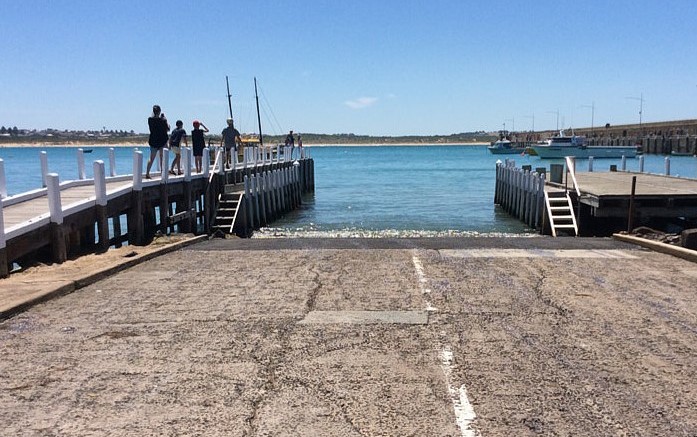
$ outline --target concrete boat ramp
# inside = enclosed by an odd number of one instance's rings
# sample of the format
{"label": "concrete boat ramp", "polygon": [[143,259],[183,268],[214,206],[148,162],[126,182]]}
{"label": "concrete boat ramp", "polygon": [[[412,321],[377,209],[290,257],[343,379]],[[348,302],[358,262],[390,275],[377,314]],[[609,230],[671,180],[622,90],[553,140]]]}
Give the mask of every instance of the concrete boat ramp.
{"label": "concrete boat ramp", "polygon": [[609,239],[531,237],[527,238],[388,239],[240,239],[214,240],[187,246],[106,277],[72,293],[37,305],[0,323],[0,414],[4,435],[173,435],[280,436],[289,435],[366,436],[685,435],[697,435],[697,337],[696,264]]}

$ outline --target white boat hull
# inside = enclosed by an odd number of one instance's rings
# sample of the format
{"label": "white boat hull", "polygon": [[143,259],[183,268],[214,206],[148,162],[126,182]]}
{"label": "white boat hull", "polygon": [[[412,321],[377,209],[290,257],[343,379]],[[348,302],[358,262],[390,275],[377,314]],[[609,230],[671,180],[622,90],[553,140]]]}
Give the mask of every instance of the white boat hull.
{"label": "white boat hull", "polygon": [[634,158],[637,154],[637,148],[632,146],[623,146],[619,147],[605,146],[582,146],[566,145],[562,146],[548,145],[531,146],[540,158],[545,159],[562,159],[568,156],[572,156],[578,158],[620,158],[624,156],[628,158]]}

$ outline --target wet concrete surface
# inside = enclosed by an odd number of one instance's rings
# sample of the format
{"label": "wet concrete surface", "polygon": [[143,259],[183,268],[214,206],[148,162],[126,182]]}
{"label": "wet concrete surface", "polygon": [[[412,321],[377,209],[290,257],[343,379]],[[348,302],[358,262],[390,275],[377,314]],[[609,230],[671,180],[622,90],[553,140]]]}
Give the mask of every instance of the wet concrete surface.
{"label": "wet concrete surface", "polygon": [[697,435],[697,337],[697,264],[608,239],[535,238],[216,240],[197,244],[156,258],[61,297],[39,305],[0,323],[0,413],[5,435],[225,435],[239,436],[302,435],[345,436],[386,435],[444,436],[607,435]]}

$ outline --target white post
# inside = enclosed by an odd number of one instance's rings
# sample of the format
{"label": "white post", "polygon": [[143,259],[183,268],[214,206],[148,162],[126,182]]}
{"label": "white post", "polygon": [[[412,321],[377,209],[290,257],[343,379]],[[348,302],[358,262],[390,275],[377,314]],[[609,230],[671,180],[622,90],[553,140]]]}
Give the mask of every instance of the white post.
{"label": "white post", "polygon": [[135,150],[133,156],[133,191],[142,191],[142,174],[143,154],[141,151]]}
{"label": "white post", "polygon": [[42,187],[46,187],[47,185],[47,180],[46,175],[47,175],[49,171],[48,166],[47,154],[45,151],[41,151],[40,154],[41,171],[42,181]]}
{"label": "white post", "polygon": [[[246,201],[247,211],[248,225],[250,228],[254,228],[253,219],[252,208],[251,195],[249,182],[249,178],[246,174],[244,177],[244,189]],[[246,149],[245,152],[246,154]],[[246,158],[245,161],[246,163]]]}
{"label": "white post", "polygon": [[106,179],[105,166],[103,161],[98,160],[93,162],[94,183],[95,188],[96,204],[102,206],[107,206],[106,187]]}
{"label": "white post", "polygon": [[[216,161],[218,161],[220,165],[218,167],[216,171],[219,174],[224,174],[225,170],[225,162],[223,162],[224,158],[224,149],[222,148],[218,148],[216,154]],[[236,153],[233,149],[230,153],[234,153],[234,158],[236,161]],[[233,169],[234,171],[234,166]]]}
{"label": "white post", "polygon": [[191,181],[192,165],[192,148],[188,147],[184,147],[182,150],[182,158],[184,158],[184,163],[185,167],[184,178],[185,181]]}
{"label": "white post", "polygon": [[77,151],[78,176],[79,181],[80,180],[84,180],[85,178],[85,168],[84,153],[82,148],[78,148]]}
{"label": "white post", "polygon": [[4,161],[0,157],[0,199],[7,197],[6,175],[5,174]]}
{"label": "white post", "polygon": [[168,183],[169,175],[169,152],[170,152],[169,148],[165,147],[162,152],[163,154],[163,170],[161,173],[160,183],[162,184],[166,184]]}
{"label": "white post", "polygon": [[259,181],[260,179],[258,174],[254,174],[252,178],[252,188],[254,200],[254,222],[260,226],[261,226],[260,214],[259,195]]}
{"label": "white post", "polygon": [[588,158],[588,172],[593,172],[593,160],[594,158],[592,156]]}
{"label": "white post", "polygon": [[4,228],[4,223],[3,208],[1,200],[0,203],[0,250],[5,248],[6,246],[6,238]]}
{"label": "white post", "polygon": [[209,177],[210,173],[210,155],[209,148],[205,147],[203,151],[202,162],[202,168],[203,174],[206,179]]}
{"label": "white post", "polygon": [[626,156],[624,155],[622,155],[621,160],[621,169],[622,171],[626,171]]}
{"label": "white post", "polygon": [[109,148],[108,152],[109,164],[110,171],[109,172],[110,176],[112,177],[116,176],[116,168],[115,151],[113,147]]}
{"label": "white post", "polygon": [[644,157],[642,154],[639,158],[639,172],[642,173],[644,172]]}
{"label": "white post", "polygon": [[63,215],[60,195],[59,178],[58,174],[54,173],[50,173],[46,175],[48,199],[50,216],[50,221],[54,223],[61,224],[63,223]]}
{"label": "white post", "polygon": [[665,175],[668,176],[670,175],[670,158],[671,157],[667,156],[665,158]]}

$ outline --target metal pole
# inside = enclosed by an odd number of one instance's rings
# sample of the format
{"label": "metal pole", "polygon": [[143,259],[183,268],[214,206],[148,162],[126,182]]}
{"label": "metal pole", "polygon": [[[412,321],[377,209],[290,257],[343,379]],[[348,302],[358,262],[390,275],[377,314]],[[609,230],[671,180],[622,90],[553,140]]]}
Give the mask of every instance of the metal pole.
{"label": "metal pole", "polygon": [[228,76],[226,76],[227,94],[228,102],[229,106],[229,110],[230,118],[233,118],[231,103],[231,97],[229,85]]}
{"label": "metal pole", "polygon": [[259,100],[257,90],[257,82],[255,77],[254,79],[255,93],[256,103],[257,115],[259,131],[259,138],[260,146],[263,146],[263,142],[262,127],[260,117],[259,104]]}
{"label": "metal pole", "polygon": [[627,232],[631,232],[634,226],[634,215],[635,205],[634,198],[635,200],[636,180],[636,176],[633,176],[629,201],[628,224],[627,228]]}

